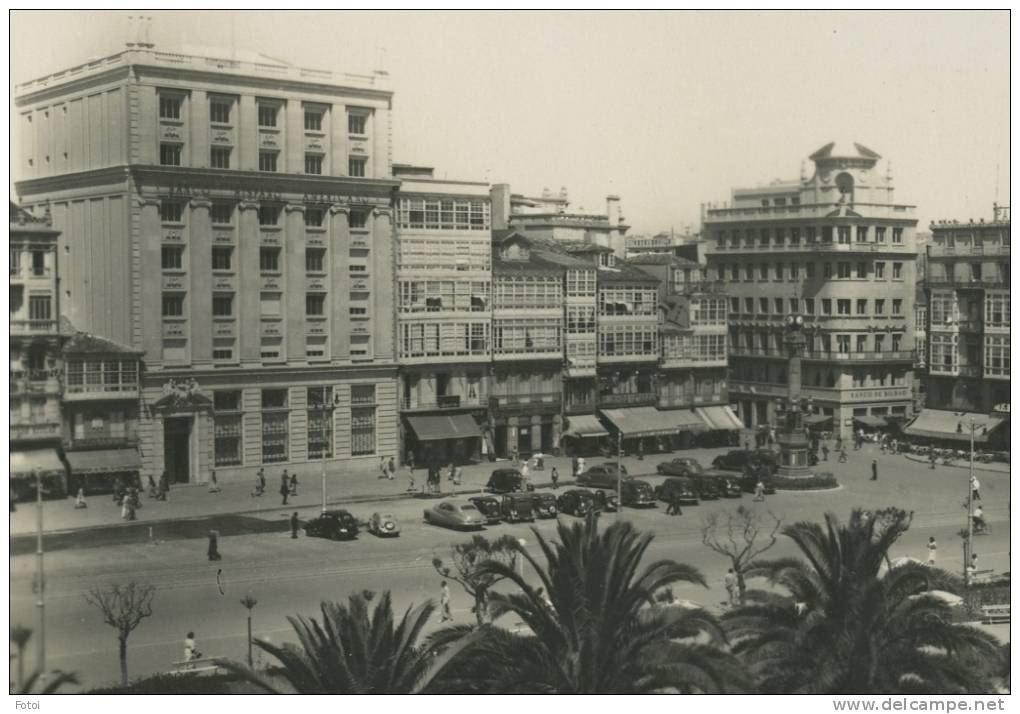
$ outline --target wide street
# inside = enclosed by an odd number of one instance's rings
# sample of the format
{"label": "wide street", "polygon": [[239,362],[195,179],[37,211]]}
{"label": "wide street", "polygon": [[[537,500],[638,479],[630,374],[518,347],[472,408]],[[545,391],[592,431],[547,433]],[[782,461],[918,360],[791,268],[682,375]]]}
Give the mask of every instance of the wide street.
{"label": "wide street", "polygon": [[[168,670],[172,661],[182,659],[184,635],[192,629],[205,655],[245,658],[245,610],[238,601],[248,592],[259,599],[253,615],[255,635],[282,642],[294,637],[285,617],[296,614],[314,616],[322,599],[344,599],[352,590],[391,590],[398,610],[438,596],[440,579],[431,566],[433,555],[446,556],[450,545],[472,536],[422,524],[421,514],[430,501],[407,499],[380,504],[360,503],[350,509],[363,520],[376,509],[393,512],[404,530],[399,539],[385,540],[363,533],[357,541],[337,543],[316,539],[291,540],[283,511],[220,517],[222,562],[207,562],[205,539],[188,533],[153,544],[145,542],[91,545],[84,531],[78,543],[46,555],[47,667],[77,672],[86,689],[118,680],[116,634],[82,598],[89,588],[133,580],[157,586],[152,617],[143,621],[129,641],[129,670],[132,677]],[[965,524],[967,469],[941,466],[934,470],[904,457],[879,454],[876,446],[867,444],[861,452],[851,451],[849,464],[823,463],[820,469],[834,471],[842,487],[824,492],[781,492],[755,504],[749,496],[684,508],[682,517],[666,517],[664,506],[644,512],[627,508],[622,516],[657,535],[647,558],[669,557],[699,567],[709,583],[709,590],[698,587],[675,588],[677,595],[717,609],[723,596],[722,579],[728,563],[700,543],[699,527],[704,513],[736,508],[737,502],[776,514],[784,523],[819,519],[829,510],[844,518],[855,505],[871,509],[892,505],[915,511],[912,529],[894,548],[893,556],[926,557],[925,543],[931,534],[939,541],[939,566],[958,572],[963,558],[958,532]],[[983,504],[993,531],[974,540],[981,568],[1009,571],[1009,474],[981,471]],[[11,623],[38,629],[33,588],[35,557],[27,553],[11,557]],[[530,526],[504,524],[486,529],[485,535],[511,534],[526,539],[530,552],[538,554]],[[451,583],[456,621],[472,621],[468,597]],[[650,455],[642,462],[626,460],[631,474],[646,473],[667,456]],[[782,537],[768,556],[793,555],[792,545]],[[538,522],[535,527],[545,536],[554,533],[555,521]],[[869,481],[871,458],[879,461],[879,481]],[[302,519],[313,517],[318,509],[304,504],[299,509]],[[25,652],[30,670],[36,658],[33,645]],[[1007,627],[997,634],[1008,638]]]}

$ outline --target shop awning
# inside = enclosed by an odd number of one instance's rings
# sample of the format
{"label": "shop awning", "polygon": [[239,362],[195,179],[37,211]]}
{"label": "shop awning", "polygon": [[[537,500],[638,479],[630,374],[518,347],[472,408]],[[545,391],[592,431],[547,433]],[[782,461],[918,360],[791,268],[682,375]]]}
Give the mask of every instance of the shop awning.
{"label": "shop awning", "polygon": [[868,428],[885,428],[888,426],[888,422],[884,416],[874,416],[864,415],[853,417],[853,420],[855,424]]}
{"label": "shop awning", "polygon": [[822,414],[811,414],[803,419],[805,425],[816,427],[822,427],[827,424],[831,424],[834,416]]}
{"label": "shop awning", "polygon": [[704,422],[692,409],[677,409],[675,410],[665,410],[660,412],[660,417],[665,421],[669,421],[677,431],[703,431],[707,428]]}
{"label": "shop awning", "polygon": [[927,409],[923,409],[914,420],[904,427],[903,431],[910,436],[935,439],[944,439],[969,442],[971,418],[976,426],[974,437],[975,444],[986,442],[990,433],[1004,421],[1001,417],[974,413]]}
{"label": "shop awning", "polygon": [[33,476],[37,467],[43,475],[54,473],[64,473],[64,467],[55,450],[51,449],[35,449],[37,450],[11,451],[9,455],[10,459],[10,474],[11,478],[18,477]]}
{"label": "shop awning", "polygon": [[637,407],[631,408],[601,410],[602,415],[611,421],[616,428],[627,438],[671,435],[676,432],[676,427],[662,417],[662,413],[652,407]]}
{"label": "shop awning", "polygon": [[116,449],[72,452],[66,454],[72,473],[76,474],[99,473],[118,473],[139,471],[142,465],[139,453],[135,448]]}
{"label": "shop awning", "polygon": [[578,415],[568,417],[569,423],[569,427],[566,435],[578,438],[595,438],[609,435],[609,433],[594,415]]}
{"label": "shop awning", "polygon": [[712,406],[695,408],[695,412],[710,430],[744,430],[744,425],[729,406],[724,405],[720,406]]}
{"label": "shop awning", "polygon": [[407,420],[419,441],[429,441],[449,439],[480,438],[481,433],[473,417],[467,414],[459,414],[457,415],[443,415],[409,416]]}

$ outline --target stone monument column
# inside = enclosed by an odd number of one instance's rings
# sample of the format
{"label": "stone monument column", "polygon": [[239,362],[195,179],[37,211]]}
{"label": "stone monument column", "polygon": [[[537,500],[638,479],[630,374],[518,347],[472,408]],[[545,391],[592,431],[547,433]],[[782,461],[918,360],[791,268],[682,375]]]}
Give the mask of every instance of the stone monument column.
{"label": "stone monument column", "polygon": [[780,462],[777,475],[787,478],[806,478],[812,476],[809,466],[809,439],[803,425],[800,394],[801,388],[801,364],[806,344],[806,338],[803,332],[803,316],[791,316],[787,318],[786,332],[784,343],[788,360],[788,394],[781,420],[781,428],[777,436],[780,449]]}

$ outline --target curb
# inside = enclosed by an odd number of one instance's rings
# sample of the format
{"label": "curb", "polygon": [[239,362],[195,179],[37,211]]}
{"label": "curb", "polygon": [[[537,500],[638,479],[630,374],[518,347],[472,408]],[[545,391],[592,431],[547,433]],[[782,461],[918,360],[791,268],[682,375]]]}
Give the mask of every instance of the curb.
{"label": "curb", "polygon": [[[1007,466],[1006,470],[1000,469],[996,469],[984,468],[985,463],[975,461],[974,468],[975,471],[982,471],[986,473],[994,473],[1009,476],[1011,473],[1011,468]],[[911,454],[904,454],[905,457],[913,462],[927,465],[931,462],[926,458],[918,458]],[[966,461],[962,464],[957,463],[947,464],[937,464],[938,467],[947,466],[953,468],[969,469],[969,461]]]}

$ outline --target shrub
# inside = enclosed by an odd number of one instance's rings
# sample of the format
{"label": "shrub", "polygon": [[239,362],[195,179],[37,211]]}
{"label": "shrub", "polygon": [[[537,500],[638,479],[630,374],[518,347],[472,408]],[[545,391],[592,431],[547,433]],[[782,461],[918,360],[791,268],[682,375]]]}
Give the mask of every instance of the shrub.
{"label": "shrub", "polygon": [[835,477],[831,472],[819,472],[810,477],[802,478],[787,478],[776,474],[771,477],[772,483],[777,490],[819,490],[835,488],[839,486],[838,482]]}

